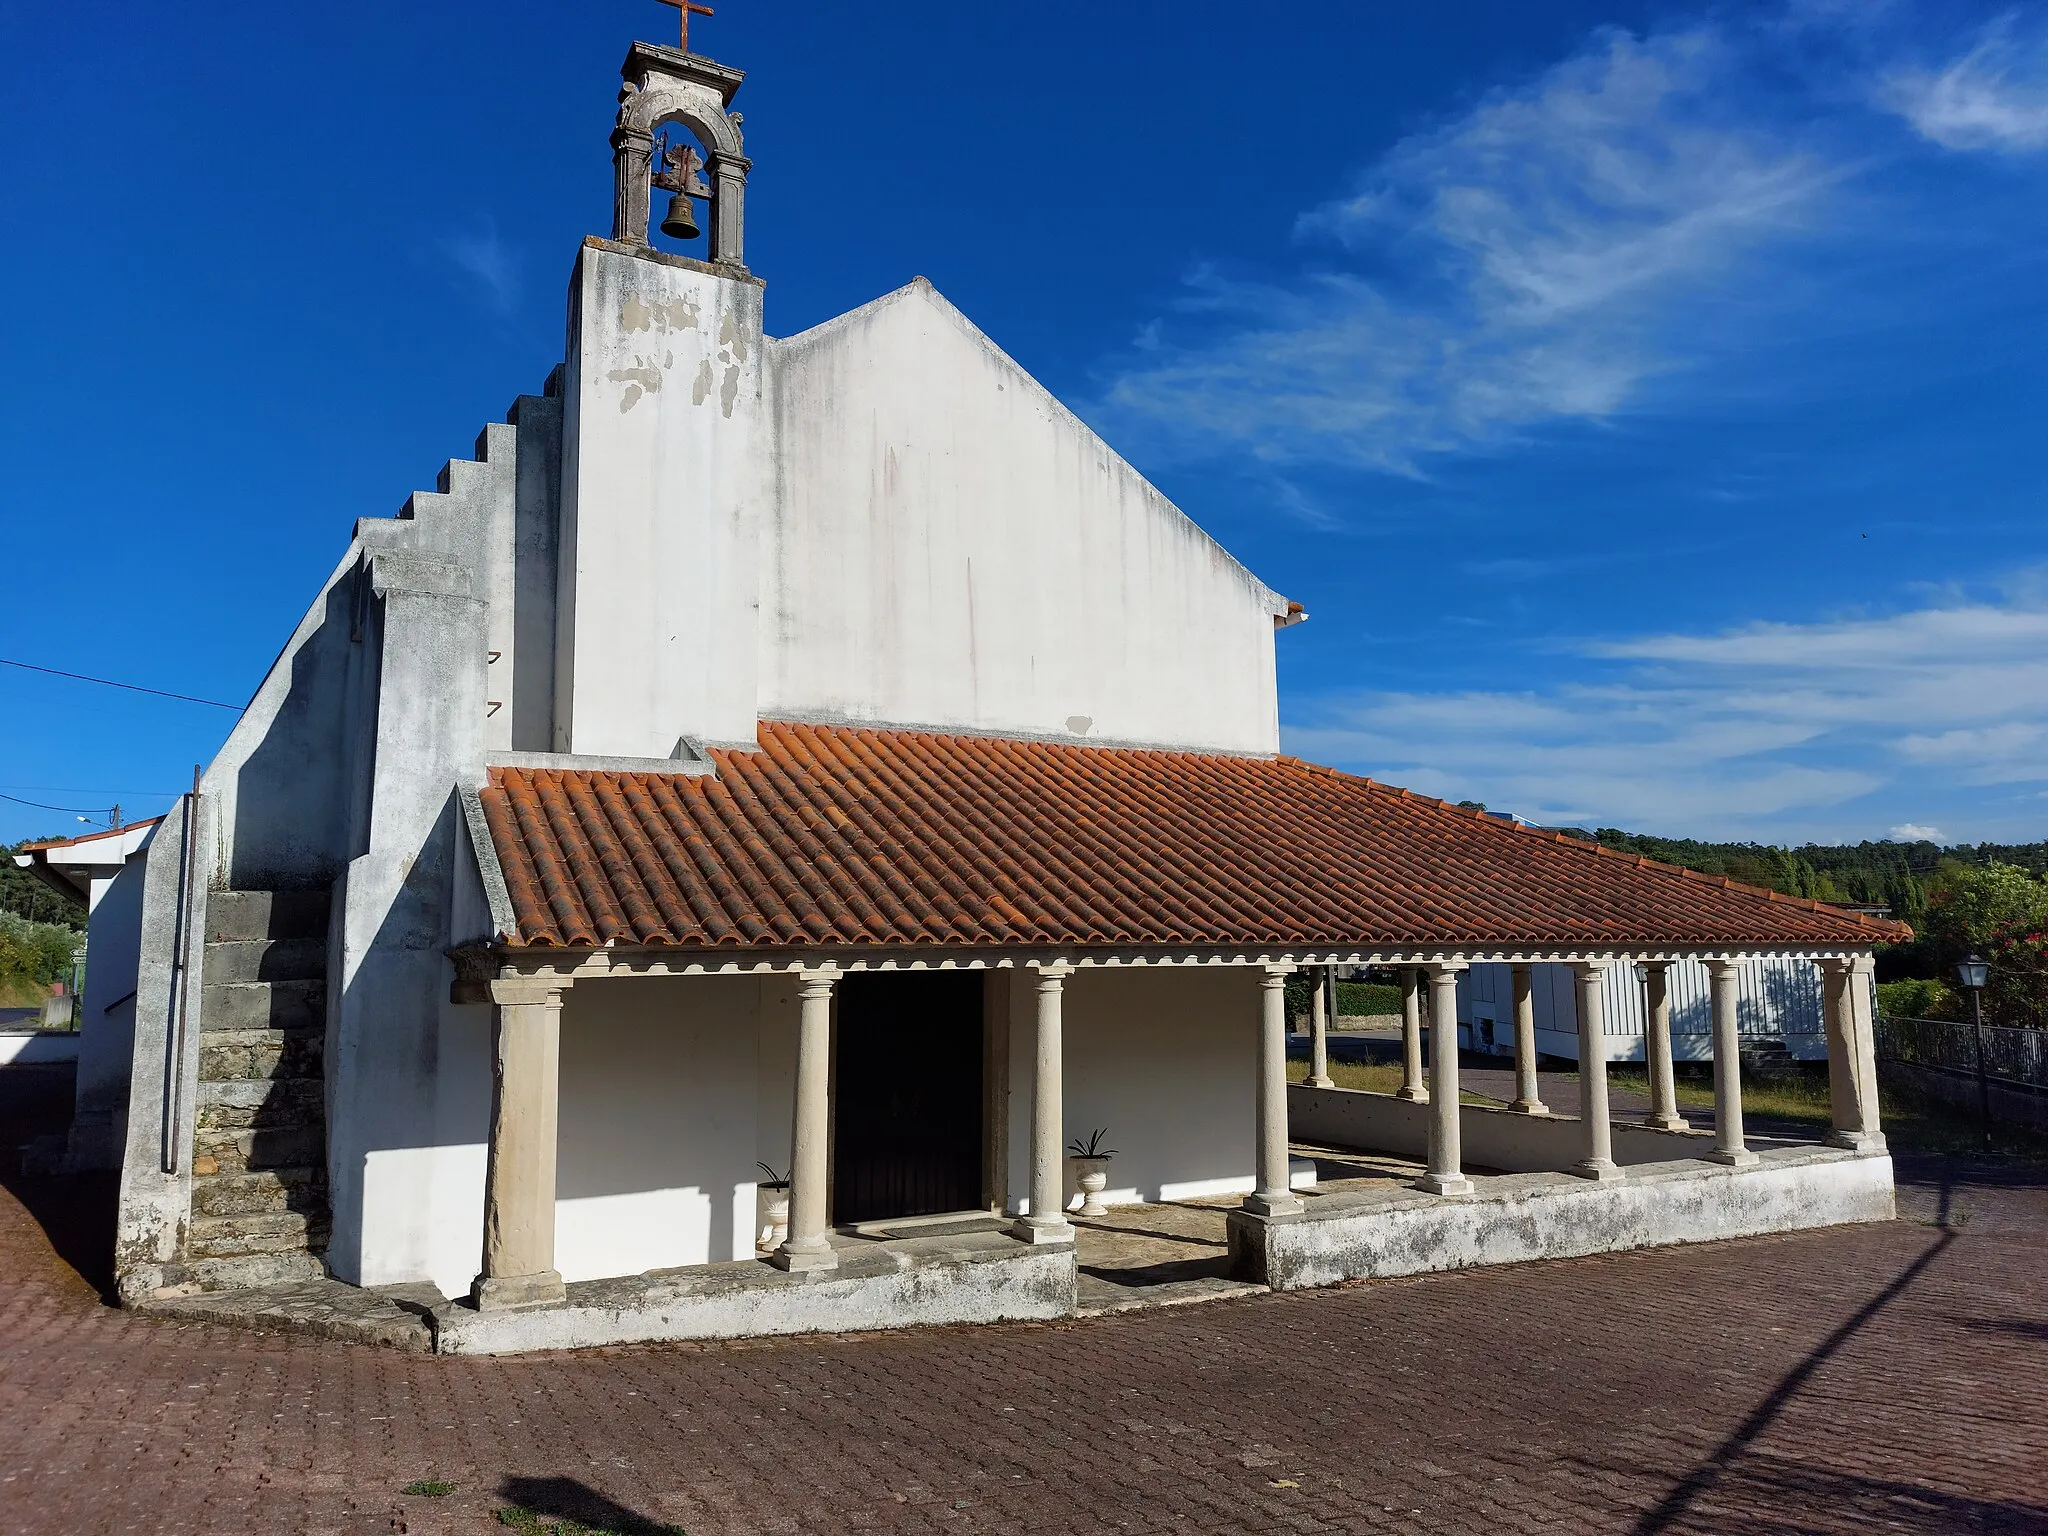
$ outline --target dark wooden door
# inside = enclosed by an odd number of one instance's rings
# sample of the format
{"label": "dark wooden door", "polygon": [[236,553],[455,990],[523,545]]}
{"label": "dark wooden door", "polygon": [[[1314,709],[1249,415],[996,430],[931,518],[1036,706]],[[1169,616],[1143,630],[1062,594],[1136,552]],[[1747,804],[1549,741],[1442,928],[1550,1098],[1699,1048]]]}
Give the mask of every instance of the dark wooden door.
{"label": "dark wooden door", "polygon": [[834,1120],[833,1221],[847,1224],[979,1208],[983,1202],[983,1061],[982,974],[978,972],[856,973],[843,978],[838,992]]}

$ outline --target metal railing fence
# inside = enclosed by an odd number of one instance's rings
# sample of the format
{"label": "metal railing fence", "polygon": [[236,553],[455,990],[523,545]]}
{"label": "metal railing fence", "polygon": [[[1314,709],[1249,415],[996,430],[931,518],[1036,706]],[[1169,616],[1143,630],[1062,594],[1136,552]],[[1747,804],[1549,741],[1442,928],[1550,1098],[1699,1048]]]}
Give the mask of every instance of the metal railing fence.
{"label": "metal railing fence", "polygon": [[[1977,1045],[1972,1025],[1950,1021],[1908,1018],[1879,1014],[1876,1020],[1876,1046],[1879,1059],[1948,1071],[1974,1074],[1977,1069]],[[2048,1031],[1987,1025],[1983,1029],[1984,1068],[1988,1078],[2048,1090]]]}

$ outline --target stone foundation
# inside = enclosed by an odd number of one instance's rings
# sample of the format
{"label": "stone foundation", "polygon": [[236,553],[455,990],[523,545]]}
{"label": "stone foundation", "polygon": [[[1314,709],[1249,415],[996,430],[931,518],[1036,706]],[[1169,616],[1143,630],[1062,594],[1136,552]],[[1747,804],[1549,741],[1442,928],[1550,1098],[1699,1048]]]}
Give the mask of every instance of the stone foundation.
{"label": "stone foundation", "polygon": [[1804,1147],[1765,1151],[1756,1166],[1727,1168],[1692,1160],[1636,1166],[1621,1181],[1596,1183],[1561,1173],[1516,1174],[1480,1179],[1473,1195],[1446,1199],[1412,1190],[1319,1196],[1301,1214],[1265,1217],[1238,1210],[1228,1216],[1232,1266],[1240,1276],[1284,1290],[1474,1266],[1566,1257],[1891,1218],[1895,1215],[1890,1157]]}
{"label": "stone foundation", "polygon": [[1076,1273],[1073,1246],[1031,1247],[999,1233],[983,1231],[841,1247],[838,1269],[791,1274],[756,1261],[742,1261],[570,1284],[565,1305],[511,1313],[480,1313],[461,1303],[436,1309],[433,1319],[439,1353],[490,1354],[632,1343],[886,1329],[929,1325],[1070,1317],[1076,1308]]}

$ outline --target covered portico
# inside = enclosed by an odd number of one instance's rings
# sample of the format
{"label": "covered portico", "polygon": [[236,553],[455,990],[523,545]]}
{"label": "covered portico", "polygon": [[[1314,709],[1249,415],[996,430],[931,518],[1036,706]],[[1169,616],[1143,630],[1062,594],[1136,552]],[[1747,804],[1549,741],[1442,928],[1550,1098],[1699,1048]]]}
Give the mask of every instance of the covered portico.
{"label": "covered portico", "polygon": [[[477,1281],[442,1333],[469,1348],[1061,1315],[1075,1306],[1068,1142],[1107,1122],[1119,1153],[1113,1200],[1238,1199],[1229,1238],[1241,1274],[1277,1287],[1452,1264],[1714,1236],[1888,1214],[1890,1186],[1870,1064],[1869,919],[1607,854],[1296,762],[768,723],[758,752],[717,751],[711,776],[500,770],[472,806],[471,831],[494,931],[459,951],[458,1001],[489,1004],[494,1082]],[[788,1228],[780,1243],[628,1276],[565,1270],[555,1239],[563,1025],[658,985],[679,1009],[703,988],[772,987],[789,1031],[787,1073],[761,1075],[762,1123],[786,1115]],[[1287,1084],[1285,985],[1297,968],[1364,964],[1400,968],[1435,1019],[1455,1019],[1458,975],[1482,959],[1514,966],[1525,1020],[1528,966],[1567,963],[1577,975],[1580,1031],[1597,1039],[1606,992],[1626,978],[1651,988],[1656,1104],[1646,1124],[1612,1124],[1599,1052],[1586,1052],[1581,1116],[1549,1115],[1529,1079],[1511,1109],[1460,1106],[1456,1030],[1410,1032],[1410,1080],[1398,1096]],[[981,1070],[957,1079],[973,1115],[925,1100],[917,1123],[978,1123],[980,1175],[938,1180],[915,1204],[852,1198],[846,1131],[896,1086],[875,1064],[891,1039],[848,1028],[850,1002],[889,978],[955,999],[954,1034],[979,1033]],[[1741,1125],[1733,966],[1759,952],[1808,957],[1827,973],[1837,1124],[1826,1148],[1752,1150]],[[1655,1005],[1661,966],[1704,957],[1714,968],[1719,1109],[1711,1137],[1686,1127],[1671,1098],[1667,1018]],[[1290,1137],[1416,1156],[1423,1167],[1398,1196],[1317,1190],[1289,1149]],[[631,1128],[651,1148],[670,1132],[658,1121]]]}

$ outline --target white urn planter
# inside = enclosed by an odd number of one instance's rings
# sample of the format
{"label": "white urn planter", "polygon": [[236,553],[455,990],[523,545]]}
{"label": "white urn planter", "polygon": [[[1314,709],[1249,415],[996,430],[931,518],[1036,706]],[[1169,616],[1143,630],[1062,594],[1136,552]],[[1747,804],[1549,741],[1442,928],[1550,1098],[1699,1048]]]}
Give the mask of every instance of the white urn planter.
{"label": "white urn planter", "polygon": [[1077,1185],[1083,1196],[1083,1202],[1076,1214],[1085,1217],[1102,1217],[1109,1213],[1101,1197],[1107,1183],[1108,1159],[1098,1157],[1082,1157],[1076,1159],[1077,1171]]}
{"label": "white urn planter", "polygon": [[763,1185],[758,1187],[759,1235],[757,1246],[759,1251],[772,1253],[786,1241],[788,1234],[790,1199],[787,1187],[774,1188]]}

